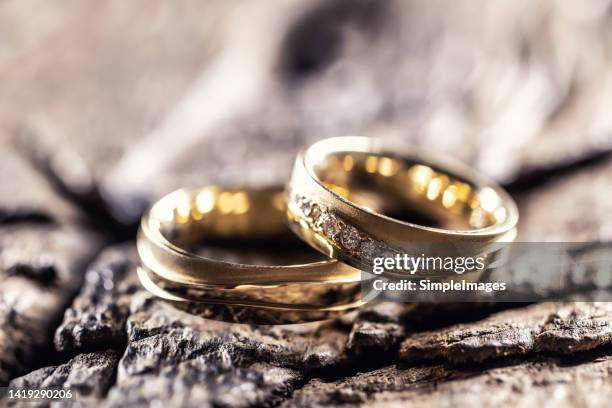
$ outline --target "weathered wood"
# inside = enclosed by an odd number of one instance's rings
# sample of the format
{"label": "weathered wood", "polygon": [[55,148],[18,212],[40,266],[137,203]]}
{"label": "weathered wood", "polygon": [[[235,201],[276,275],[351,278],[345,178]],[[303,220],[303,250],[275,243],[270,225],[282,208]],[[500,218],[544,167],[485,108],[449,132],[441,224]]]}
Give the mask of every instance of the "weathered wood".
{"label": "weathered wood", "polygon": [[406,367],[390,366],[331,382],[313,379],[282,405],[286,407],[359,406],[385,407],[418,406],[469,407],[477,406],[492,407],[575,406],[606,406],[612,394],[609,385],[612,360],[608,356],[594,358],[589,362],[551,358],[544,358],[523,362],[510,361],[496,366],[480,366],[476,368],[435,365]]}
{"label": "weathered wood", "polygon": [[612,307],[607,303],[593,303],[580,302],[566,304],[544,303],[524,308],[500,312],[480,321],[468,324],[462,324],[437,331],[420,333],[409,336],[402,344],[400,350],[400,360],[408,362],[443,359],[456,363],[479,362],[502,357],[548,352],[569,354],[591,349],[612,343],[612,329],[609,323],[611,319]]}
{"label": "weathered wood", "polygon": [[115,379],[115,372],[117,363],[120,356],[115,350],[104,350],[85,354],[80,354],[61,365],[46,367],[33,371],[26,375],[12,381],[8,386],[18,388],[44,388],[49,387],[70,389],[74,394],[72,398],[83,403],[94,402],[104,397]]}
{"label": "weathered wood", "polygon": [[[610,351],[612,318],[607,303],[568,303],[498,305],[426,305],[374,304],[331,321],[296,325],[259,325],[244,309],[200,306],[182,310],[151,297],[135,280],[134,226],[151,199],[179,186],[211,183],[261,185],[284,184],[298,148],[324,136],[347,134],[376,135],[403,145],[421,145],[455,155],[509,186],[520,202],[522,241],[599,241],[590,254],[609,255],[610,228],[612,123],[609,118],[611,14],[605,8],[569,2],[377,1],[240,2],[164,2],[82,1],[66,6],[30,0],[0,4],[0,143],[0,385],[74,387],[85,400],[101,405],[270,406],[378,405],[463,406],[605,405],[612,395]],[[569,267],[562,272],[573,279],[581,272]],[[101,239],[110,246],[99,252]]]}

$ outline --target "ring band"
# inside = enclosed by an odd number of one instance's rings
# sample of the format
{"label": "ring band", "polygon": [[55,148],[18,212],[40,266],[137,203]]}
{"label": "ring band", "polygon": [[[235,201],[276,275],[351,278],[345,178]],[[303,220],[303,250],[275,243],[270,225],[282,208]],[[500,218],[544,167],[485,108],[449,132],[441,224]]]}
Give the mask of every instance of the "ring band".
{"label": "ring band", "polygon": [[[401,253],[411,253],[420,243],[466,244],[479,254],[495,250],[497,242],[511,242],[516,235],[518,213],[516,205],[510,196],[494,183],[463,164],[416,149],[400,150],[386,145],[379,139],[349,136],[326,139],[312,145],[298,154],[288,188],[288,205],[287,214],[291,229],[309,244],[324,254],[365,270],[371,270],[373,258]],[[430,227],[384,215],[399,210],[422,214],[441,226]]]}
{"label": "ring band", "polygon": [[360,271],[333,259],[293,265],[251,265],[214,259],[198,255],[190,250],[190,246],[205,238],[212,239],[269,239],[289,232],[286,224],[284,192],[280,189],[238,190],[228,190],[215,187],[206,187],[198,189],[181,189],[167,195],[154,204],[143,217],[137,239],[137,249],[143,265],[138,274],[144,285],[156,295],[172,300],[185,300],[295,310],[335,310],[351,308],[360,305]]}
{"label": "ring band", "polygon": [[276,309],[296,311],[323,311],[330,312],[341,311],[357,307],[363,304],[360,285],[356,282],[342,283],[315,282],[311,283],[293,283],[267,286],[259,285],[241,285],[231,288],[211,286],[177,284],[160,278],[146,268],[142,267],[137,270],[140,283],[150,292],[158,297],[175,302],[190,302],[225,305],[235,305],[249,307],[262,307],[270,309]]}
{"label": "ring band", "polygon": [[[359,295],[353,303],[348,297],[345,303],[340,302],[337,307],[315,308],[311,305],[301,309],[299,305],[293,304],[281,308],[277,302],[271,306],[264,305],[259,301],[254,305],[243,300],[232,299],[220,301],[199,296],[184,296],[180,293],[170,290],[156,280],[152,273],[141,266],[137,271],[137,275],[144,288],[154,295],[172,304],[175,308],[206,317],[236,323],[269,324],[291,324],[325,320],[329,319],[350,309],[361,306],[364,302]],[[351,285],[350,290],[356,291],[355,285]],[[321,288],[327,284],[320,284]],[[279,291],[284,290],[280,286]]]}

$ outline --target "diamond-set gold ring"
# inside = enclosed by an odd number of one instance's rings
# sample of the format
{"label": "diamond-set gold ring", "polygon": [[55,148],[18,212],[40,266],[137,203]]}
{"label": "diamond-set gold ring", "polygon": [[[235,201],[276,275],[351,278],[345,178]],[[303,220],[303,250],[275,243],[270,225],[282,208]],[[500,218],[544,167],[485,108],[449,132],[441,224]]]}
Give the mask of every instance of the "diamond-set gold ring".
{"label": "diamond-set gold ring", "polygon": [[[416,149],[402,149],[384,144],[381,140],[350,136],[325,139],[314,144],[298,154],[288,188],[288,220],[293,231],[312,246],[328,256],[364,270],[370,270],[373,258],[393,256],[398,253],[411,253],[427,245],[437,245],[440,249],[456,245],[471,249],[472,255],[496,250],[496,243],[514,240],[518,215],[517,206],[510,196],[497,185],[468,167],[449,158]],[[428,226],[395,218],[394,213],[417,214],[434,222],[435,226]]]}

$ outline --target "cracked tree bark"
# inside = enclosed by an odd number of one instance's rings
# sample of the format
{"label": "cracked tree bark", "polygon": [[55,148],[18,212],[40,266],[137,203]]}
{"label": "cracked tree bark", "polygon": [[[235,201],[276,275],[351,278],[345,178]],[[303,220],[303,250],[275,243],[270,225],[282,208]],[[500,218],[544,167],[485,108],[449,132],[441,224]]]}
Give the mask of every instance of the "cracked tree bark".
{"label": "cracked tree bark", "polygon": [[[239,324],[252,321],[250,312],[240,308],[198,307],[198,315],[152,298],[138,283],[134,273],[138,261],[132,240],[141,210],[156,197],[176,187],[211,183],[264,185],[284,183],[298,148],[329,134],[361,133],[450,152],[505,183],[518,200],[521,214],[520,239],[527,241],[595,241],[583,256],[612,254],[611,202],[612,124],[609,119],[610,82],[610,12],[563,3],[501,2],[330,1],[310,1],[281,13],[272,25],[267,18],[223,1],[197,2],[186,0],[164,8],[161,2],[77,2],[69,8],[30,0],[0,4],[0,37],[9,39],[0,51],[0,171],[0,386],[72,388],[84,402],[104,406],[291,406],[360,405],[521,406],[606,405],[612,395],[612,309],[605,303],[414,305],[375,303],[331,321],[294,325]],[[261,55],[256,76],[239,70],[252,55]],[[205,112],[188,107],[206,106],[223,110],[212,123]],[[273,41],[260,50],[260,39],[247,33],[265,32]],[[232,97],[209,98],[218,82]],[[567,279],[581,279],[584,272],[567,267]],[[601,278],[599,290],[608,291],[611,283]],[[243,25],[251,25],[245,34],[235,32]],[[38,17],[35,22],[29,17],[35,5]]]}

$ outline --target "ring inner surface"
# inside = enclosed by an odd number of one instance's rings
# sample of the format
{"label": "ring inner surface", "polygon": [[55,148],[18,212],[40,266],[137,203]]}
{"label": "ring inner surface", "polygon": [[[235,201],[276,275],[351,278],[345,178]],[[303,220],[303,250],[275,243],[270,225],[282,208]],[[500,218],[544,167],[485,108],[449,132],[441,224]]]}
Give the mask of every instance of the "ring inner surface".
{"label": "ring inner surface", "polygon": [[326,259],[291,234],[286,223],[284,192],[279,189],[259,190],[225,190],[212,187],[194,190],[179,190],[161,199],[151,209],[149,223],[152,228],[158,229],[164,238],[180,248],[206,258],[235,263],[257,265],[278,265],[301,264],[320,261]]}
{"label": "ring inner surface", "polygon": [[507,211],[500,196],[493,188],[486,186],[478,186],[466,179],[431,165],[389,155],[355,152],[339,152],[326,155],[314,164],[314,172],[317,177],[326,187],[362,208],[400,220],[422,225],[447,229],[472,230],[485,228],[504,222],[508,216]]}

